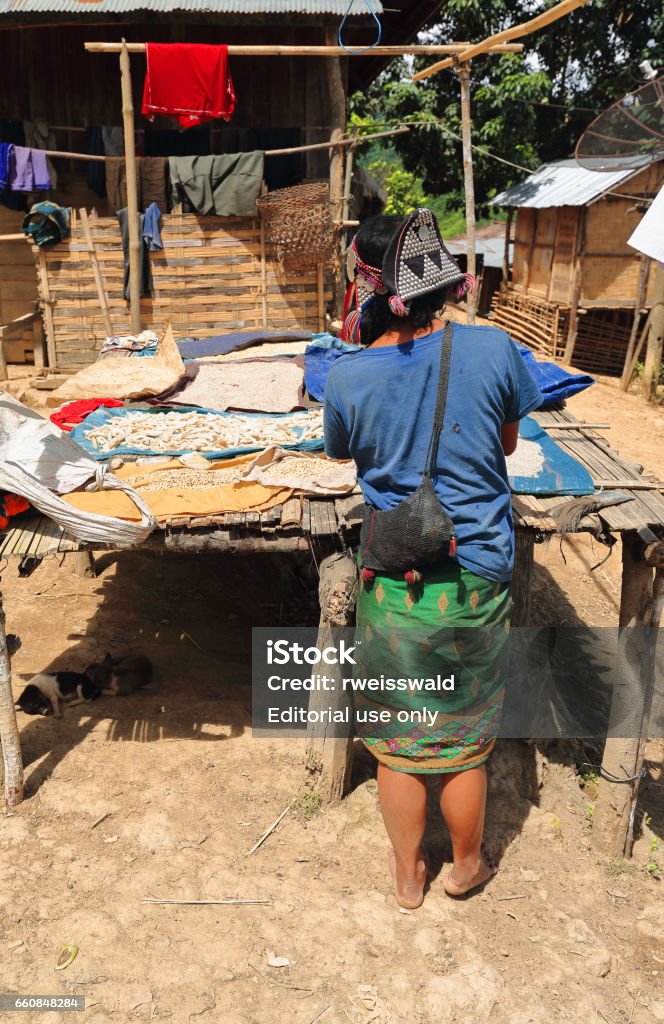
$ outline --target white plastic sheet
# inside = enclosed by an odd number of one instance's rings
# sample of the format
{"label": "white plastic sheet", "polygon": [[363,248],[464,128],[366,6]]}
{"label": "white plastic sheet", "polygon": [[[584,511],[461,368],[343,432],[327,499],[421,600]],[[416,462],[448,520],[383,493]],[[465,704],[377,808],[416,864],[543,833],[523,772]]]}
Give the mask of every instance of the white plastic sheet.
{"label": "white plastic sheet", "polygon": [[628,244],[639,251],[664,264],[664,185],[628,240]]}
{"label": "white plastic sheet", "polygon": [[[0,389],[0,489],[22,496],[41,512],[54,520],[76,539],[93,543],[103,543],[120,547],[134,545],[144,540],[157,524],[147,504],[134,490],[116,478],[51,423]],[[122,490],[129,494],[141,513],[140,524],[79,511],[57,496],[68,493],[85,485],[90,489],[105,488]]]}

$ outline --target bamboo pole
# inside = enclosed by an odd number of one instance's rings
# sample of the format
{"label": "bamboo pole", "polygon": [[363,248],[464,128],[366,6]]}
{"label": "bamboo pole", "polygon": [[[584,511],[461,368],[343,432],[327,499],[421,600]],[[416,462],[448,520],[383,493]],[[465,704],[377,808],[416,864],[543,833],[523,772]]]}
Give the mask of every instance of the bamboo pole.
{"label": "bamboo pole", "polygon": [[267,287],[266,241],[265,240],[265,227],[262,218],[260,221],[260,246],[261,268],[261,296],[262,324],[263,328],[267,330],[268,324]]}
{"label": "bamboo pole", "polygon": [[317,277],[317,297],[318,319],[318,328],[319,332],[325,332],[325,306],[324,283],[324,264],[319,262],[316,267]]}
{"label": "bamboo pole", "polygon": [[655,285],[652,304],[650,312],[650,326],[647,338],[647,344],[643,380],[643,394],[650,401],[654,401],[657,395],[657,388],[659,376],[662,368],[662,360],[664,345],[664,268],[658,264],[655,268]]}
{"label": "bamboo pole", "polygon": [[94,241],[87,212],[84,208],[80,208],[79,214],[86,244],[89,255],[98,296],[103,315],[105,328],[107,336],[111,336],[113,332],[108,300],[102,277]]}
{"label": "bamboo pole", "polygon": [[[334,145],[343,146],[354,146],[360,142],[368,141],[408,133],[411,129],[406,124],[391,130],[360,136],[355,135],[338,140]],[[319,150],[329,149],[331,142],[313,144],[265,151],[264,157],[275,157]],[[104,162],[109,158],[103,155],[95,154],[87,154],[64,151],[54,151],[46,150],[44,154],[50,157],[71,159],[83,161]],[[18,234],[0,237],[0,240],[11,240],[25,236]]]}
{"label": "bamboo pole", "polygon": [[[410,126],[404,125],[388,131],[359,136],[353,136],[340,139],[336,141],[335,145],[340,146],[354,146],[362,142],[408,133],[410,130]],[[278,156],[317,150],[330,149],[331,141],[329,142],[319,143],[283,149],[274,150],[265,152],[264,156]]]}
{"label": "bamboo pole", "polygon": [[[495,46],[534,32],[545,27],[589,2],[589,0],[561,0],[563,1],[534,18],[488,37],[480,43],[475,44],[458,54],[458,62],[466,62],[479,55],[492,51]],[[419,81],[454,65],[454,58],[447,58],[413,75],[413,81]]]}
{"label": "bamboo pole", "polygon": [[[244,45],[232,44],[228,46],[229,56],[299,56],[308,57],[333,56],[344,57],[349,55],[346,49],[338,45]],[[446,44],[408,44],[401,46],[376,46],[365,52],[373,56],[388,56],[452,54],[460,53],[472,45],[468,42],[453,42]],[[93,53],[120,53],[123,48],[123,43],[94,41],[84,43],[86,51]],[[520,52],[524,49],[522,44],[501,44],[490,47],[490,52],[503,53]],[[129,53],[145,53],[146,43],[127,43],[126,48]]]}
{"label": "bamboo pole", "polygon": [[5,628],[5,618],[1,593],[0,595],[0,743],[4,773],[4,793],[7,809],[10,810],[23,799],[23,788],[24,780],[20,740],[11,685],[11,674],[10,659]]}
{"label": "bamboo pole", "polygon": [[627,391],[631,378],[630,368],[636,344],[639,324],[643,306],[645,302],[650,269],[650,257],[642,253],[641,259],[637,294],[635,300],[633,321],[626,353],[620,386],[623,391]]}
{"label": "bamboo pole", "polygon": [[[470,69],[467,65],[460,65],[455,69],[459,80],[461,93],[462,143],[466,220],[467,264],[467,273],[476,278],[476,245],[474,188],[470,98]],[[467,294],[467,324],[474,325],[477,306],[477,287]]]}
{"label": "bamboo pole", "polygon": [[[341,310],[345,288],[345,280],[342,268],[341,248],[344,230],[341,226],[343,221],[344,189],[344,150],[339,144],[344,138],[346,122],[346,96],[340,58],[333,55],[326,58],[327,79],[330,101],[332,131],[330,141],[331,146],[330,153],[330,206],[335,235],[335,257],[333,261],[334,283],[333,314]],[[326,40],[335,38],[336,31],[333,26],[326,26]]]}
{"label": "bamboo pole", "polygon": [[624,375],[624,383],[621,379],[621,386],[622,390],[627,391],[631,382],[637,363],[641,356],[644,345],[650,329],[651,310],[649,311],[639,340],[632,355],[629,366],[626,369]]}
{"label": "bamboo pole", "polygon": [[125,146],[128,229],[129,239],[129,281],[131,332],[137,335],[141,330],[140,291],[140,253],[138,197],[137,192],[137,170],[135,148],[134,117],[130,63],[128,47],[124,39],[120,48],[120,63]]}

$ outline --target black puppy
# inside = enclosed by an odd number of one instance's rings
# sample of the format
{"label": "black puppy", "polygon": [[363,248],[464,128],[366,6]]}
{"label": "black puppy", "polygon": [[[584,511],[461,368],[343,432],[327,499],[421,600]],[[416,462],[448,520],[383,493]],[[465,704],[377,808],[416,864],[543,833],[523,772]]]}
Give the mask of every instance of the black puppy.
{"label": "black puppy", "polygon": [[62,717],[59,701],[63,701],[71,706],[98,699],[101,695],[101,689],[91,680],[87,674],[65,671],[54,673],[40,673],[32,678],[16,702],[16,706],[26,714],[39,715],[53,714],[56,718]]}

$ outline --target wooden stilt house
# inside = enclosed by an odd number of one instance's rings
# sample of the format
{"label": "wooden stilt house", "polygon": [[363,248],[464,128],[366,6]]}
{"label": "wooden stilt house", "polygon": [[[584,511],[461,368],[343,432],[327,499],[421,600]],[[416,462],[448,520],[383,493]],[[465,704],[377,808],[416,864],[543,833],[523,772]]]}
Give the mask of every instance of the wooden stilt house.
{"label": "wooden stilt house", "polygon": [[[94,360],[106,330],[88,246],[77,211],[87,209],[114,333],[129,331],[129,313],[124,295],[122,256],[115,206],[107,202],[93,163],[71,155],[95,153],[95,132],[123,125],[118,55],[87,52],[84,44],[95,41],[225,43],[232,47],[262,47],[270,52],[229,58],[238,104],[229,125],[221,121],[182,133],[172,119],[145,120],[140,116],[145,54],[131,53],[137,154],[157,156],[211,155],[256,150],[286,152],[265,162],[265,186],[271,190],[309,180],[331,179],[331,153],[340,207],[343,199],[343,157],[325,144],[345,131],[347,94],[367,86],[391,55],[371,53],[351,60],[342,54],[329,58],[301,51],[336,43],[340,20],[350,7],[344,0],[0,0],[0,63],[4,72],[0,109],[0,141],[24,146],[24,125],[38,123],[47,133],[58,185],[41,196],[0,197],[0,329],[19,320],[6,351],[10,363],[30,360],[33,341],[32,324],[20,320],[39,303],[44,320],[50,365],[73,370]],[[162,210],[168,245],[156,260],[154,294],[140,303],[143,326],[159,330],[167,317],[178,334],[210,334],[222,329],[286,326],[317,328],[322,319],[320,277],[316,270],[280,275],[280,268],[261,255],[261,229],[256,217],[241,223]],[[19,236],[26,208],[39,197],[74,209],[74,230],[66,242],[38,255]],[[379,0],[373,4],[383,23],[382,44],[403,48],[435,14],[443,0],[396,1],[385,10]],[[376,29],[362,0],[353,0],[343,37],[350,47],[367,46]]]}
{"label": "wooden stilt house", "polygon": [[638,170],[587,171],[571,159],[545,164],[521,183],[500,194],[494,202],[507,208],[506,248],[513,253],[509,277],[493,300],[492,320],[547,359],[569,361],[581,369],[600,374],[621,375],[630,340],[637,335],[652,301],[654,270],[650,261],[626,244],[650,200],[664,183],[664,161],[646,163]]}

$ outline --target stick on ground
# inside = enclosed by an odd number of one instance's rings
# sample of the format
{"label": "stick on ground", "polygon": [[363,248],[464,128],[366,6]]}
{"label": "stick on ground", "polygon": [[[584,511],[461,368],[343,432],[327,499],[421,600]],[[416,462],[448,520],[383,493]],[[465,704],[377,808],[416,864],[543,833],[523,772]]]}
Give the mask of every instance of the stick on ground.
{"label": "stick on ground", "polygon": [[293,801],[291,802],[273,823],[258,840],[249,852],[247,856],[251,856],[256,851],[275,829],[291,808]]}

